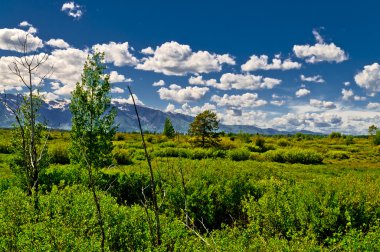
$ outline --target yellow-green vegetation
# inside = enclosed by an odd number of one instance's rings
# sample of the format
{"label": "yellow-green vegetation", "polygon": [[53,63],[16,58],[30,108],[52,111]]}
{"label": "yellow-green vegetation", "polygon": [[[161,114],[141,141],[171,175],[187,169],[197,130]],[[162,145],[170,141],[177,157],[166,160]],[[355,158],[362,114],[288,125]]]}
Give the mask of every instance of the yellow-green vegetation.
{"label": "yellow-green vegetation", "polygon": [[[380,251],[380,149],[370,137],[348,137],[335,133],[329,136],[309,136],[298,134],[291,136],[251,136],[243,133],[221,136],[217,147],[207,148],[194,147],[189,141],[189,136],[178,135],[173,138],[150,134],[145,136],[155,175],[160,211],[162,242],[160,246],[153,246],[150,227],[154,214],[150,207],[144,208],[143,201],[152,198],[149,174],[139,134],[116,133],[113,143],[113,165],[103,170],[97,183],[104,220],[105,236],[105,249],[109,251]],[[99,251],[101,244],[92,192],[88,189],[86,172],[69,163],[68,147],[70,140],[70,132],[51,132],[48,144],[51,165],[40,177],[41,192],[40,207],[37,218],[32,199],[20,187],[9,169],[13,153],[8,147],[11,137],[11,130],[0,130],[0,251]]]}

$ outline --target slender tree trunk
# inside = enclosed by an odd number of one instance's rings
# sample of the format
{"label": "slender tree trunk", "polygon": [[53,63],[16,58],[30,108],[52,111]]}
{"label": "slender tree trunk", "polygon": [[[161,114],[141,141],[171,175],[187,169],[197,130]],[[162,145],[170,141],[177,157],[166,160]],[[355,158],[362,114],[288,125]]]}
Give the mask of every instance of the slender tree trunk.
{"label": "slender tree trunk", "polygon": [[148,163],[150,175],[150,185],[152,192],[152,197],[156,223],[156,244],[158,247],[161,243],[161,234],[159,214],[159,207],[158,207],[156,191],[155,184],[154,175],[152,167],[150,158],[148,154],[146,145],[142,128],[140,118],[138,113],[136,104],[134,99],[133,94],[129,86],[128,85],[128,89],[132,99],[134,105],[135,111],[138,121],[140,132],[145,153],[146,158]]}

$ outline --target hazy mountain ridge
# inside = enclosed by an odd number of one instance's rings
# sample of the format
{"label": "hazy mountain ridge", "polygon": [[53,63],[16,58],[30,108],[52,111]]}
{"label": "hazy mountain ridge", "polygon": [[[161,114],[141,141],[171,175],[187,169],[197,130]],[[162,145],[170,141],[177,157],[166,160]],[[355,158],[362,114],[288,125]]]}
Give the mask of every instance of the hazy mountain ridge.
{"label": "hazy mountain ridge", "polygon": [[[189,125],[194,119],[194,117],[178,113],[164,112],[160,110],[138,105],[137,106],[143,129],[152,132],[162,132],[166,117],[170,118],[176,131],[183,133],[187,132]],[[71,114],[68,108],[69,107],[69,103],[63,100],[54,100],[56,101],[43,102],[40,112],[41,116],[40,119],[47,122],[48,127],[55,129],[61,129],[68,130],[71,126]],[[117,110],[116,124],[120,125],[118,131],[128,132],[137,131],[139,130],[134,108],[132,104],[121,103],[115,102],[114,106]],[[252,134],[256,134],[257,133],[266,135],[281,134],[293,134],[296,132],[280,131],[275,129],[269,128],[264,129],[249,125],[228,125],[220,124],[220,131],[236,133],[240,132],[240,131]],[[0,103],[0,126],[2,128],[9,128],[15,122],[12,113],[5,107],[3,103]],[[6,98],[14,101],[17,97],[8,94]],[[303,133],[312,134],[318,134],[310,131],[303,131]],[[2,93],[1,95],[2,99],[4,96]]]}

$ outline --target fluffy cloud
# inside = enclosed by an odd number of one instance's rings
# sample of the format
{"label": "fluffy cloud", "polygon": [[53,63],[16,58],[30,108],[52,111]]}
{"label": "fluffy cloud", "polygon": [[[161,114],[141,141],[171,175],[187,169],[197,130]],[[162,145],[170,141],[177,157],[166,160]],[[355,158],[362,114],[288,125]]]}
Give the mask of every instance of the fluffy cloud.
{"label": "fluffy cloud", "polygon": [[62,39],[50,39],[50,40],[46,42],[46,44],[52,47],[58,48],[65,49],[70,47],[70,45]]}
{"label": "fluffy cloud", "polygon": [[129,51],[129,43],[127,42],[123,43],[119,43],[111,42],[107,44],[97,44],[91,47],[95,51],[104,52],[105,54],[105,59],[106,63],[112,63],[116,66],[123,66],[127,65],[132,66],[136,65],[139,62],[137,58],[132,55]]}
{"label": "fluffy cloud", "polygon": [[179,103],[183,103],[191,101],[195,101],[201,99],[209,90],[209,88],[205,87],[188,87],[182,88],[179,86],[175,84],[171,84],[168,89],[163,87],[158,90],[159,95],[162,100],[171,100],[175,101]]}
{"label": "fluffy cloud", "polygon": [[267,116],[268,114],[261,111],[254,110],[234,109],[227,109],[227,110],[217,114],[221,119],[221,123],[228,125],[254,125],[260,127],[268,127],[269,125],[267,124],[268,120]]}
{"label": "fluffy cloud", "polygon": [[43,43],[41,39],[39,37],[35,36],[28,32],[20,29],[12,28],[14,29],[2,28],[4,29],[0,29],[0,50],[8,50],[12,51],[23,52],[23,46],[21,42],[20,44],[20,41],[24,41],[27,37],[27,52],[30,52],[38,50],[38,49],[43,47]]}
{"label": "fluffy cloud", "polygon": [[353,98],[354,94],[352,90],[353,89],[342,89],[341,94],[342,92],[342,99],[345,100],[349,100],[352,96]]}
{"label": "fluffy cloud", "polygon": [[268,56],[266,55],[262,55],[259,57],[255,55],[252,55],[248,61],[240,67],[244,71],[266,70],[282,70],[299,69],[303,65],[297,62],[293,62],[291,59],[287,59],[283,61],[281,60],[279,55],[276,55],[274,59],[273,58],[271,63],[268,63]]}
{"label": "fluffy cloud", "polygon": [[319,75],[307,77],[304,75],[300,75],[301,80],[303,81],[310,82],[323,83],[325,82],[321,75]]}
{"label": "fluffy cloud", "polygon": [[314,107],[320,108],[331,109],[335,109],[336,107],[336,106],[333,102],[329,101],[324,101],[316,99],[310,99],[310,105]]}
{"label": "fluffy cloud", "polygon": [[226,73],[221,76],[219,83],[214,79],[207,80],[203,80],[202,76],[190,77],[189,83],[195,85],[204,85],[213,87],[218,89],[225,90],[230,90],[232,89],[243,90],[272,89],[275,86],[280,84],[282,80],[272,78],[264,77],[258,75],[244,74],[240,74]]}
{"label": "fluffy cloud", "polygon": [[165,81],[164,80],[160,80],[156,82],[154,82],[152,86],[164,86],[165,85]]}
{"label": "fluffy cloud", "polygon": [[246,93],[242,95],[230,95],[224,94],[222,97],[217,95],[213,95],[211,98],[211,101],[216,103],[218,106],[227,107],[240,108],[257,107],[262,106],[267,104],[267,101],[259,99],[258,98],[258,94],[256,93]]}
{"label": "fluffy cloud", "polygon": [[[113,98],[111,99],[111,103],[117,106],[117,105],[132,104],[133,104],[132,96],[130,94],[128,98],[129,99],[123,98]],[[136,96],[138,95],[133,94],[133,98],[134,98],[136,104],[141,106],[146,105]],[[121,106],[120,109],[123,109]]]}
{"label": "fluffy cloud", "polygon": [[270,104],[277,106],[283,106],[286,102],[283,100],[272,100],[274,101],[270,101]]}
{"label": "fluffy cloud", "polygon": [[71,2],[67,2],[62,5],[61,10],[62,11],[66,13],[67,15],[72,17],[75,19],[79,19],[81,18],[83,14],[82,7],[74,2],[73,1]]}
{"label": "fluffy cloud", "polygon": [[173,41],[164,43],[160,46],[157,46],[155,50],[149,47],[142,50],[143,53],[153,55],[142,59],[142,63],[138,64],[136,68],[142,70],[155,71],[153,72],[162,73],[166,75],[171,75],[182,76],[188,73],[200,73],[219,72],[222,68],[222,64],[227,64],[234,65],[235,63],[234,59],[229,54],[219,55],[210,53],[206,51],[201,51],[193,52],[189,45],[183,45]]}
{"label": "fluffy cloud", "polygon": [[380,103],[373,102],[369,102],[371,103],[368,103],[367,108],[373,110],[380,110]]}
{"label": "fluffy cloud", "polygon": [[293,50],[296,56],[299,58],[305,59],[307,63],[312,63],[323,62],[323,61],[340,63],[348,59],[347,54],[339,47],[332,43],[329,44],[325,43],[319,33],[314,29],[313,33],[317,41],[316,45],[294,45]]}
{"label": "fluffy cloud", "polygon": [[327,113],[313,113],[297,114],[289,113],[276,119],[274,119],[272,123],[276,124],[279,128],[283,128],[288,130],[301,129],[318,130],[322,128],[336,127],[342,124],[342,117],[335,114]]}
{"label": "fluffy cloud", "polygon": [[118,94],[123,93],[126,91],[123,89],[118,87],[115,87],[111,88],[111,93],[120,93]]}
{"label": "fluffy cloud", "polygon": [[354,94],[353,90],[351,89],[342,89],[341,94],[342,92],[342,99],[346,101],[353,99],[353,100],[358,101],[363,101],[367,99],[366,97],[359,96]]}
{"label": "fluffy cloud", "polygon": [[59,49],[52,51],[51,55],[50,55],[48,60],[44,66],[46,68],[53,65],[53,70],[52,75],[48,78],[59,82],[63,84],[60,88],[54,91],[55,94],[68,96],[75,87],[76,82],[81,81],[81,75],[83,68],[83,66],[87,58],[88,52],[77,49],[71,48],[65,49]]}
{"label": "fluffy cloud", "polygon": [[304,88],[300,88],[302,89],[297,90],[295,94],[297,97],[302,97],[307,95],[310,94],[310,90]]}
{"label": "fluffy cloud", "polygon": [[27,32],[31,34],[33,34],[37,33],[37,29],[34,27],[33,26],[33,25],[26,21],[22,21],[19,25],[21,27],[28,27],[28,31]]}
{"label": "fluffy cloud", "polygon": [[131,82],[134,81],[130,78],[125,78],[125,76],[121,74],[117,74],[119,73],[116,71],[111,71],[109,75],[110,77],[109,79],[110,83],[116,83],[127,82]]}
{"label": "fluffy cloud", "polygon": [[176,109],[175,105],[169,103],[165,110],[166,112],[179,113],[194,116],[206,110],[210,110],[214,111],[216,110],[216,106],[212,104],[208,103],[203,104],[205,105],[200,106],[196,106],[192,107],[187,103],[183,104],[181,107],[181,108]]}
{"label": "fluffy cloud", "polygon": [[364,66],[364,69],[354,77],[355,81],[357,85],[371,92],[380,92],[380,65],[377,63],[373,63],[372,65],[368,65]]}

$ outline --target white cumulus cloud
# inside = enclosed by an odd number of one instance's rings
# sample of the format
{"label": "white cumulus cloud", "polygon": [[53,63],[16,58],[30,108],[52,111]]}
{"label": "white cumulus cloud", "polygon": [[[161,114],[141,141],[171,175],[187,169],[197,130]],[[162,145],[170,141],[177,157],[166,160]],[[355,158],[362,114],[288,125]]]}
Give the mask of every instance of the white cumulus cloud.
{"label": "white cumulus cloud", "polygon": [[348,57],[344,50],[337,46],[333,43],[328,44],[324,42],[320,34],[315,30],[312,31],[317,41],[316,45],[294,45],[293,50],[296,56],[299,58],[305,59],[307,63],[316,63],[325,61],[330,62],[334,62],[339,63],[344,61],[348,59]]}
{"label": "white cumulus cloud", "polygon": [[314,107],[320,108],[331,109],[335,109],[336,107],[336,106],[333,102],[329,101],[325,101],[316,99],[310,99],[310,105]]}
{"label": "white cumulus cloud", "polygon": [[195,101],[201,99],[209,90],[209,88],[205,87],[189,87],[182,88],[178,85],[174,84],[170,84],[169,88],[162,87],[157,91],[159,95],[162,100],[171,100],[175,101],[179,103],[183,103],[191,101]]}
{"label": "white cumulus cloud", "polygon": [[82,6],[72,1],[71,2],[67,2],[62,5],[61,10],[61,11],[65,12],[68,16],[72,17],[75,19],[80,19],[82,16],[83,15]]}
{"label": "white cumulus cloud", "polygon": [[191,73],[200,73],[219,72],[222,68],[222,64],[227,64],[234,65],[235,63],[234,59],[228,54],[221,55],[210,53],[206,51],[201,51],[193,52],[189,45],[183,45],[173,41],[164,43],[160,46],[157,46],[155,50],[149,47],[141,51],[145,54],[150,54],[151,56],[143,58],[141,63],[136,66],[137,69],[151,71],[168,75],[182,76]]}
{"label": "white cumulus cloud", "polygon": [[307,95],[310,94],[310,90],[304,88],[300,88],[302,89],[297,90],[295,94],[297,97],[302,97]]}
{"label": "white cumulus cloud", "polygon": [[120,43],[112,42],[107,43],[109,44],[97,44],[91,47],[95,51],[104,52],[105,56],[105,59],[106,63],[112,63],[116,66],[118,66],[118,67],[127,65],[132,66],[136,65],[139,62],[137,58],[130,53],[129,48],[129,44],[128,42]]}
{"label": "white cumulus cloud", "polygon": [[284,70],[297,69],[301,68],[302,64],[297,62],[295,62],[290,59],[281,60],[279,56],[280,55],[276,55],[274,59],[271,60],[273,61],[268,63],[269,57],[266,55],[262,55],[259,57],[255,55],[252,55],[248,61],[240,67],[244,71],[269,70]]}
{"label": "white cumulus cloud", "polygon": [[371,92],[380,92],[380,65],[377,63],[373,63],[372,65],[368,65],[364,66],[364,69],[356,75],[355,76],[354,78],[357,85]]}
{"label": "white cumulus cloud", "polygon": [[0,50],[7,50],[19,52],[23,52],[23,44],[19,42],[21,41],[25,41],[26,38],[27,40],[27,52],[32,52],[38,50],[38,49],[43,47],[43,41],[38,37],[26,31],[20,29],[12,28],[14,29],[2,28],[4,29],[0,29]]}
{"label": "white cumulus cloud", "polygon": [[246,94],[238,95],[229,95],[225,94],[222,96],[214,95],[211,97],[211,101],[216,103],[218,106],[227,107],[242,108],[253,107],[257,107],[262,106],[267,104],[267,101],[260,99],[258,99],[258,94],[256,93],[244,93]]}
{"label": "white cumulus cloud", "polygon": [[52,47],[58,48],[65,49],[70,47],[70,45],[62,39],[50,39],[50,40],[46,42],[46,44]]}
{"label": "white cumulus cloud", "polygon": [[165,81],[164,80],[160,80],[158,81],[153,83],[152,86],[164,86],[165,85]]}
{"label": "white cumulus cloud", "polygon": [[320,75],[306,77],[306,76],[302,74],[303,75],[300,75],[301,80],[303,81],[310,82],[323,83],[325,82],[322,76]]}

